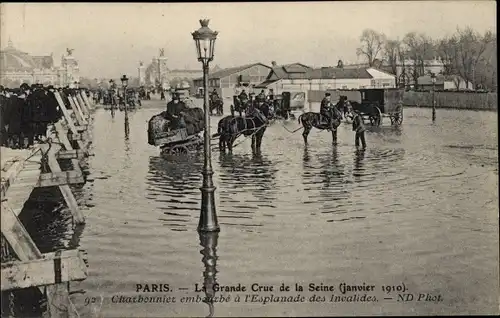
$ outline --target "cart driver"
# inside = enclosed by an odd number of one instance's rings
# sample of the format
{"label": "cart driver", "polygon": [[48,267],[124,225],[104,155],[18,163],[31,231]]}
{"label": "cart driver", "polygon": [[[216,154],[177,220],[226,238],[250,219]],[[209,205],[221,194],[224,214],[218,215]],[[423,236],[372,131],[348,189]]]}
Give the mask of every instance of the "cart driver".
{"label": "cart driver", "polygon": [[171,122],[171,127],[174,128],[174,127],[181,128],[186,128],[186,124],[183,117],[183,113],[187,108],[185,104],[180,99],[179,93],[174,93],[171,101],[167,105],[167,109],[165,113],[164,112],[164,117]]}

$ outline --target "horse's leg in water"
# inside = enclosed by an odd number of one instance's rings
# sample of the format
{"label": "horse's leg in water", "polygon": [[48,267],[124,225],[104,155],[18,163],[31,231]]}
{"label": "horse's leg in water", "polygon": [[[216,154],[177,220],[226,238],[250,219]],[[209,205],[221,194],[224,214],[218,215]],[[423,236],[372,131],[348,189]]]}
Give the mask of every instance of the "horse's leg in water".
{"label": "horse's leg in water", "polygon": [[224,133],[221,133],[220,137],[219,135],[219,149],[221,152],[225,152],[225,147],[226,143],[225,141],[226,135]]}
{"label": "horse's leg in water", "polygon": [[228,148],[228,152],[232,154],[233,144],[236,138],[235,137],[232,133],[231,136],[230,134],[226,140],[226,143]]}
{"label": "horse's leg in water", "polygon": [[308,135],[310,132],[312,128],[313,127],[308,124],[304,123],[303,124],[304,130],[302,134],[304,141],[305,145],[307,145],[308,144],[307,139]]}
{"label": "horse's leg in water", "polygon": [[332,143],[333,145],[337,145],[337,128],[335,128],[331,131],[332,135]]}
{"label": "horse's leg in water", "polygon": [[261,147],[262,141],[264,133],[266,129],[266,127],[262,127],[256,135],[256,149],[259,153],[261,149]]}

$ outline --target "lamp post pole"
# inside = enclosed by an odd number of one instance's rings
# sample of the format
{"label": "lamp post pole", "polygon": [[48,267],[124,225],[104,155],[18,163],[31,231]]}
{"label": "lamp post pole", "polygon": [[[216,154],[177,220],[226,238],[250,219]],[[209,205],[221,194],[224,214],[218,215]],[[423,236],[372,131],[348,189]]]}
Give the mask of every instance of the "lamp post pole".
{"label": "lamp post pole", "polygon": [[203,178],[202,187],[200,188],[202,198],[200,216],[198,227],[198,231],[203,232],[215,232],[220,230],[216,214],[215,199],[215,188],[212,177],[214,173],[212,167],[211,159],[210,114],[208,100],[208,81],[209,63],[213,58],[214,47],[217,33],[208,28],[209,20],[200,20],[201,28],[191,34],[196,44],[198,56],[198,60],[202,63],[203,71],[204,102],[203,106],[204,112],[204,162],[202,174]]}
{"label": "lamp post pole", "polygon": [[126,75],[123,75],[121,79],[122,83],[123,93],[123,97],[125,116],[125,122],[126,128],[128,125],[128,108],[126,94],[126,89],[128,85],[128,77],[127,79]]}
{"label": "lamp post pole", "polygon": [[203,74],[204,96],[204,102],[203,106],[205,127],[204,132],[204,152],[203,181],[201,190],[202,196],[201,211],[198,230],[203,231],[216,231],[220,229],[217,220],[215,201],[215,189],[213,182],[213,172],[211,160],[210,115],[208,100],[208,71],[209,69],[208,62],[203,62]]}
{"label": "lamp post pole", "polygon": [[431,74],[432,86],[432,121],[434,122],[436,119],[436,105],[435,92],[435,88],[436,78],[434,73]]}

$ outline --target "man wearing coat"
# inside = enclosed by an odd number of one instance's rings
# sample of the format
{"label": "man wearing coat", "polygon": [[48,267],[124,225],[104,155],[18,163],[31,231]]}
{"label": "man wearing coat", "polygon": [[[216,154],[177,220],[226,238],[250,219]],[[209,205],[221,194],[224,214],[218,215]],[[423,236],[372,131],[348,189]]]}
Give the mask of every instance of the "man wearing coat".
{"label": "man wearing coat", "polygon": [[171,101],[167,105],[167,109],[164,113],[164,117],[171,122],[171,129],[185,128],[186,124],[183,117],[183,112],[188,108],[181,100],[180,102],[180,97],[178,93],[175,93]]}

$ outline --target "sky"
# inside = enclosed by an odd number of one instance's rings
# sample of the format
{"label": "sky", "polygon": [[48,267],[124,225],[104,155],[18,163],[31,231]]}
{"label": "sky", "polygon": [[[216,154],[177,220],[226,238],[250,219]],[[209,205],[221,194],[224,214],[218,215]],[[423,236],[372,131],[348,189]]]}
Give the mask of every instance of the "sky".
{"label": "sky", "polygon": [[153,3],[0,3],[0,48],[6,47],[9,37],[16,48],[34,55],[49,55],[53,53],[57,65],[68,47],[74,49],[73,55],[79,62],[81,75],[91,78],[110,78],[125,74],[136,75],[139,61],[143,61],[146,65],[159,54],[159,49],[164,47],[169,69],[202,68],[196,58],[195,44],[190,33],[200,27],[199,18],[210,18],[210,29],[220,32],[216,41],[214,63],[224,68],[257,62],[270,65],[272,60],[282,64],[298,62],[317,67],[335,65],[339,59],[349,63],[361,62],[356,55],[356,49],[359,45],[359,37],[364,29],[369,28],[385,33],[390,38],[402,38],[407,32],[416,31],[438,38],[454,32],[457,26],[469,26],[482,33],[487,30],[496,30],[496,1],[369,1],[309,2]]}

